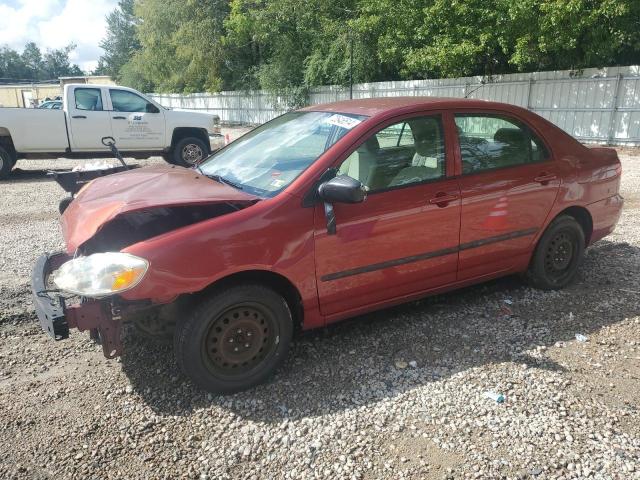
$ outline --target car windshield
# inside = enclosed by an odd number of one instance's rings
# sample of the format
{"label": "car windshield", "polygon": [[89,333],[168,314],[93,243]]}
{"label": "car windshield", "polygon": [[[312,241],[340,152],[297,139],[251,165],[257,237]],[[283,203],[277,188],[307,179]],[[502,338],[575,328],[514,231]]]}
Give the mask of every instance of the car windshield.
{"label": "car windshield", "polygon": [[366,118],[365,116],[330,112],[292,112],[283,115],[251,131],[202,163],[199,168],[202,174],[261,197],[273,197],[289,185],[322,154],[348,132]]}

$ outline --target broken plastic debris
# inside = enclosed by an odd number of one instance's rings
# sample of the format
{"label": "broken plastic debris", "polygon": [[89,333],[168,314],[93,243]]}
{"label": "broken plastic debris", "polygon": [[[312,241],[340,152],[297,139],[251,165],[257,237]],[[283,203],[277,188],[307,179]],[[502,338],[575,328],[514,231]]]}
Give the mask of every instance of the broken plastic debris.
{"label": "broken plastic debris", "polygon": [[485,397],[490,399],[496,402],[497,403],[503,403],[505,400],[505,396],[502,394],[491,391],[486,391],[484,394]]}
{"label": "broken plastic debris", "polygon": [[511,305],[513,304],[513,301],[509,299],[505,299],[502,301],[506,304]]}
{"label": "broken plastic debris", "polygon": [[72,171],[83,171],[100,170],[114,168],[114,165],[105,161],[94,161],[92,162],[88,162],[83,165],[78,165],[73,168]]}
{"label": "broken plastic debris", "polygon": [[578,333],[576,333],[575,337],[577,341],[583,343],[588,341],[588,337],[582,334]]}
{"label": "broken plastic debris", "polygon": [[417,368],[417,366],[418,366],[416,361],[411,361],[407,363],[413,368]]}

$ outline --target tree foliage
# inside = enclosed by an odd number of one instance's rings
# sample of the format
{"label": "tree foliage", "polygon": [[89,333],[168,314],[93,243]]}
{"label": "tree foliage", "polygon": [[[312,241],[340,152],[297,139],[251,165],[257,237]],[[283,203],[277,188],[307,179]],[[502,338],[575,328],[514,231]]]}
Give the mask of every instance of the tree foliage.
{"label": "tree foliage", "polygon": [[106,17],[107,27],[107,36],[101,41],[100,46],[104,51],[104,55],[100,57],[98,66],[95,73],[97,74],[108,75],[117,80],[121,80],[121,71],[123,67],[140,48],[140,44],[136,34],[136,29],[139,19],[135,14],[134,9],[135,0],[120,0],[117,7]]}
{"label": "tree foliage", "polygon": [[19,81],[31,81],[52,80],[62,76],[71,76],[81,75],[85,73],[76,65],[71,63],[69,55],[76,45],[70,45],[60,49],[48,50],[43,54],[34,42],[28,42],[22,53],[7,47],[0,48],[0,77],[4,82]]}
{"label": "tree foliage", "polygon": [[[214,91],[222,89],[266,89],[274,92],[304,95],[308,87],[324,84],[348,84],[353,60],[353,81],[360,82],[472,75],[487,75],[548,69],[579,69],[589,67],[640,63],[640,0],[451,0],[121,0],[118,10],[108,17],[109,33],[104,43],[108,54],[123,53],[110,63],[124,83],[148,90],[179,92]],[[126,22],[114,14],[127,11]]]}

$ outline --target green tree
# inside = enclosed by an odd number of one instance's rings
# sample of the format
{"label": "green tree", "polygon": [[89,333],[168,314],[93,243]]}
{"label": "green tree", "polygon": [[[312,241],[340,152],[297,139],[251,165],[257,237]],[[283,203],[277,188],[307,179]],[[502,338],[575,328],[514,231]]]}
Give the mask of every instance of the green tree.
{"label": "green tree", "polygon": [[0,48],[0,77],[4,81],[27,81],[50,80],[63,76],[83,75],[85,73],[76,65],[70,62],[69,53],[75,49],[75,45],[70,45],[61,49],[49,50],[43,55],[40,50],[33,42],[28,42],[20,55],[16,50],[6,47]]}
{"label": "green tree", "polygon": [[100,46],[106,53],[100,57],[98,67],[95,73],[108,75],[117,80],[121,80],[121,69],[141,47],[136,34],[136,28],[140,19],[134,14],[134,8],[135,0],[120,0],[117,7],[106,17],[107,27],[107,33],[105,38],[101,41]]}
{"label": "green tree", "polygon": [[168,92],[183,92],[216,91],[222,88],[223,82],[221,77],[223,24],[228,12],[228,2],[221,0],[144,0],[136,3],[135,12],[141,19],[137,29],[137,35],[142,48],[135,53],[124,70],[128,73],[122,81],[137,79],[153,86],[159,91]]}
{"label": "green tree", "polygon": [[38,46],[33,42],[28,42],[25,47],[21,55],[21,59],[25,68],[27,77],[31,79],[42,79],[44,71],[42,71],[43,65],[43,61],[42,54]]}

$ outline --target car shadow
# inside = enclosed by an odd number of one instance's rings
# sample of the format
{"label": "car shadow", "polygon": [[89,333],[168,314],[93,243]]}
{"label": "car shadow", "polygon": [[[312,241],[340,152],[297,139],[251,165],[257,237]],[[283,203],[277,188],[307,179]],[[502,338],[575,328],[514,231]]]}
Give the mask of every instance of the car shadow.
{"label": "car shadow", "polygon": [[639,277],[640,249],[625,243],[602,241],[589,248],[576,283],[562,291],[543,292],[526,287],[518,277],[508,277],[356,318],[321,329],[301,334],[294,339],[287,361],[269,382],[244,392],[227,396],[210,395],[197,388],[176,369],[171,345],[160,345],[133,335],[126,336],[122,366],[134,389],[158,415],[188,415],[194,410],[215,406],[228,410],[243,418],[268,423],[314,416],[355,408],[397,396],[418,387],[488,363],[513,362],[535,368],[560,371],[564,368],[551,360],[530,355],[528,351],[539,346],[550,346],[560,341],[575,340],[575,333],[589,335],[607,326],[640,314],[640,303],[629,299],[640,286]]}

